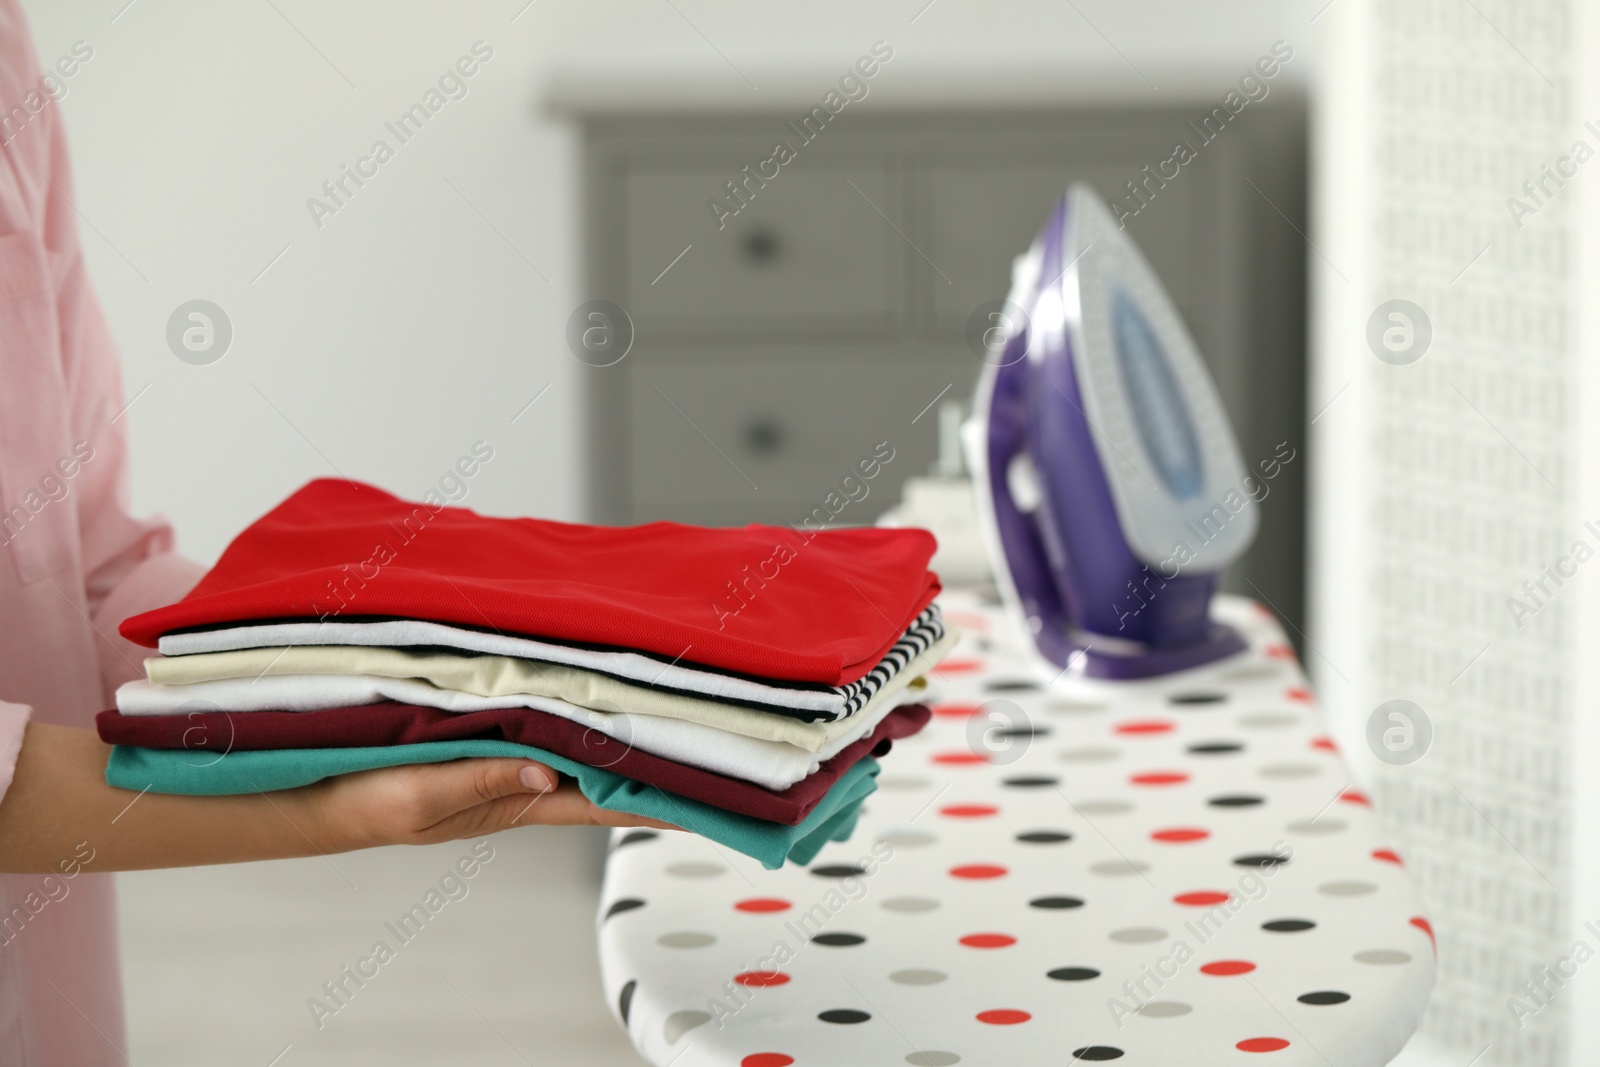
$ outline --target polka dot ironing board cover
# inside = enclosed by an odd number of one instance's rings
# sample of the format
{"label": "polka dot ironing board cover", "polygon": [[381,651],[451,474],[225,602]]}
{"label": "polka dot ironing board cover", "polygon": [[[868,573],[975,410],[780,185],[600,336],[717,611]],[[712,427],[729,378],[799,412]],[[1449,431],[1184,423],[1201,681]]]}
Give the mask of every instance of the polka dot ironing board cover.
{"label": "polka dot ironing board cover", "polygon": [[1219,597],[1217,614],[1246,633],[1251,650],[1218,665],[1147,683],[1035,682],[998,609],[961,590],[942,601],[964,639],[933,677],[934,719],[921,735],[895,744],[852,839],[828,845],[811,865],[772,871],[695,835],[615,830],[599,917],[599,950],[610,1007],[647,1061],[677,1067],[830,1067],[1047,1064],[1110,1061],[1131,1065],[1379,1065],[1395,1057],[1421,1019],[1435,976],[1433,933],[1400,857],[1327,736],[1302,672],[1272,615],[1250,601]]}

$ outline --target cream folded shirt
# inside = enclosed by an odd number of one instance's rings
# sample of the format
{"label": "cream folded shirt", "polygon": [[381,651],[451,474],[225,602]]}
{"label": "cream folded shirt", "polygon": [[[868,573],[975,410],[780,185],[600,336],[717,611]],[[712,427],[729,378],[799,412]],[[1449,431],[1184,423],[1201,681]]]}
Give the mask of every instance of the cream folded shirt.
{"label": "cream folded shirt", "polygon": [[[487,698],[529,695],[551,698],[594,711],[673,718],[757,740],[783,743],[814,754],[828,751],[842,738],[859,736],[860,718],[907,701],[900,693],[935,665],[957,641],[960,635],[953,628],[889,679],[858,713],[842,720],[812,723],[765,711],[627,682],[590,670],[505,656],[346,645],[260,648],[145,659],[148,680],[164,687],[276,676],[361,676],[422,681],[438,689]],[[205,699],[225,710],[235,710],[227,703],[189,691],[166,694],[165,709],[174,701]]]}
{"label": "cream folded shirt", "polygon": [[276,649],[292,646],[437,647],[565,665],[714,699],[739,701],[802,712],[805,719],[832,720],[847,718],[862,708],[875,688],[907,672],[901,666],[954,628],[944,626],[937,605],[930,605],[879,663],[862,679],[841,687],[793,686],[780,681],[755,679],[680,663],[667,663],[638,652],[570,646],[529,637],[486,632],[415,619],[356,622],[331,621],[248,624],[217,629],[164,634],[159,640],[159,650],[164,656],[176,657],[245,649]]}

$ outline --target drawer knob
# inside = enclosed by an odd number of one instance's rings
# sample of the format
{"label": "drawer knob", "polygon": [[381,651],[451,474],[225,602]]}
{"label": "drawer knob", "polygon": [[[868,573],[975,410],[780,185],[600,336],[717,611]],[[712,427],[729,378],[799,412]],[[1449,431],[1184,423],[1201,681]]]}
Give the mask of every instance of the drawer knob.
{"label": "drawer knob", "polygon": [[781,424],[770,418],[760,417],[747,422],[742,434],[745,451],[753,455],[766,456],[777,452],[782,448],[785,436]]}
{"label": "drawer knob", "polygon": [[780,244],[776,234],[768,228],[755,228],[744,235],[742,245],[744,258],[750,263],[764,265],[773,261],[779,256]]}

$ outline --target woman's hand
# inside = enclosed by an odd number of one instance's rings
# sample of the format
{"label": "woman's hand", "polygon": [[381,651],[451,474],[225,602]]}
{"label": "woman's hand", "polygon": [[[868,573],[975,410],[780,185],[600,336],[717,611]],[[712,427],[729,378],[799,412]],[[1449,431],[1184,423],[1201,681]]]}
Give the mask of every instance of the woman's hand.
{"label": "woman's hand", "polygon": [[425,844],[474,837],[524,825],[647,826],[675,830],[670,824],[597,807],[572,783],[559,784],[557,773],[542,764],[510,758],[472,758],[443,763],[384,768],[339,776],[287,793],[308,811],[309,835],[327,852],[390,844]]}
{"label": "woman's hand", "polygon": [[103,780],[109,749],[92,731],[32,722],[27,728],[12,782],[0,800],[0,873],[54,873],[70,862],[95,872],[201,865],[314,855],[388,844],[422,844],[483,835],[515,826],[545,824],[671,827],[659,822],[596,808],[570,783],[562,785],[548,767],[522,759],[486,758],[371,770],[279,792],[207,797],[140,793],[111,787]]}

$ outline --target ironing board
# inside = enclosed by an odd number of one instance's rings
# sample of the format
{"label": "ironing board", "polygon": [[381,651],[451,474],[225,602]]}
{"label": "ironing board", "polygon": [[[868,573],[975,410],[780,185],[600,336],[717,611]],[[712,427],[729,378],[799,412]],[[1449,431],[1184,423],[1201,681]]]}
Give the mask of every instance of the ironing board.
{"label": "ironing board", "polygon": [[1327,736],[1303,674],[1273,615],[1249,600],[1218,597],[1216,615],[1240,628],[1250,649],[1216,665],[1149,682],[1034,682],[997,606],[961,589],[944,594],[944,612],[966,635],[933,679],[935,717],[924,734],[895,744],[854,837],[828,846],[810,866],[771,871],[696,836],[634,829],[613,832],[598,923],[600,961],[610,1008],[648,1062],[679,1067],[829,1067],[1059,1064],[1106,1061],[1163,1067],[1175,1064],[1380,1065],[1395,1057],[1421,1019],[1435,976],[1434,936],[1400,857]]}

